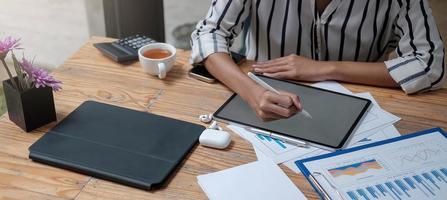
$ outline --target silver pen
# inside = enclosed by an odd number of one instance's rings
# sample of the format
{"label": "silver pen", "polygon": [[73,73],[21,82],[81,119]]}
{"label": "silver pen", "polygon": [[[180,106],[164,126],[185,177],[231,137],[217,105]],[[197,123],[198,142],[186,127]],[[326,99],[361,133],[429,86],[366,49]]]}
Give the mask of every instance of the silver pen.
{"label": "silver pen", "polygon": [[277,134],[261,130],[254,128],[247,128],[245,129],[253,133],[258,134],[280,140],[293,145],[300,147],[308,147],[308,146],[307,142],[291,138]]}
{"label": "silver pen", "polygon": [[316,188],[318,189],[324,200],[332,200],[332,199],[329,195],[319,183],[312,174],[309,174],[309,179]]}
{"label": "silver pen", "polygon": [[[345,199],[336,186],[331,183],[322,173],[318,172],[312,172],[309,176],[310,180],[312,180],[323,194],[323,196],[327,197],[329,200],[332,199],[326,191],[319,183],[316,179],[315,176],[322,176],[324,179],[337,194],[340,198],[340,199],[345,200]],[[321,191],[320,189],[321,187]]]}
{"label": "silver pen", "polygon": [[[250,78],[256,82],[264,88],[279,95],[280,93],[276,89],[269,85],[265,82],[252,73],[250,72],[247,73],[247,74]],[[312,119],[312,117],[309,112],[308,112],[303,108],[302,108],[300,113],[301,113],[306,117]]]}

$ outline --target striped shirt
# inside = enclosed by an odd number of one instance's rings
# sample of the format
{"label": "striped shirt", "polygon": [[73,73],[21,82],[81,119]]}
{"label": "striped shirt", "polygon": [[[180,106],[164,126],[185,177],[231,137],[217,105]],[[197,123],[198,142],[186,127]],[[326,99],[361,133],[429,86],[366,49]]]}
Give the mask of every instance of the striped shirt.
{"label": "striped shirt", "polygon": [[[414,93],[436,89],[441,87],[445,79],[445,55],[443,43],[430,9],[427,0],[332,0],[320,15],[317,10],[314,0],[214,0],[205,19],[198,22],[191,39],[192,53],[191,62],[196,63],[201,62],[212,53],[221,52],[228,53],[235,37],[247,26],[248,32],[245,42],[247,59],[262,61],[289,55],[296,54],[316,60],[326,60],[376,62],[384,62],[390,74],[406,93]],[[387,54],[396,50],[397,58],[389,59]]]}

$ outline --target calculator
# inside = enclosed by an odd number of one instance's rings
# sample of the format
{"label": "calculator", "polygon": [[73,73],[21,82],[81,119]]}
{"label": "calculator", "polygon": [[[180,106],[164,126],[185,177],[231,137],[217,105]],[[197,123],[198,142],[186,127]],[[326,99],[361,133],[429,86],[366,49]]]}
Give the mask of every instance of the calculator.
{"label": "calculator", "polygon": [[138,52],[139,48],[148,44],[158,42],[153,39],[143,35],[136,35],[120,39],[114,42],[102,43],[96,43],[93,45],[105,55],[115,61],[119,63],[128,61],[137,60],[138,58]]}

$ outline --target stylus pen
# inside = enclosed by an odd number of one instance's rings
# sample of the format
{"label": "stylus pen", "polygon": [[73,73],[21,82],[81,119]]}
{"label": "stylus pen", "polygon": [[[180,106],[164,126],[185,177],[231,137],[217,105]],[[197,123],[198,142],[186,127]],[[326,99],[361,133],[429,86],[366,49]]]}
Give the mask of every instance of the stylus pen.
{"label": "stylus pen", "polygon": [[[250,72],[248,72],[247,75],[253,80],[266,89],[279,95],[280,95],[279,91],[276,90],[276,89],[269,85],[265,82],[252,73]],[[313,119],[312,118],[312,116],[303,108],[302,107],[301,112],[305,117]]]}
{"label": "stylus pen", "polygon": [[254,128],[245,128],[249,131],[253,133],[258,134],[265,136],[271,137],[271,138],[280,140],[293,145],[300,147],[306,147],[308,146],[307,142],[291,138],[286,137],[278,134],[272,133]]}

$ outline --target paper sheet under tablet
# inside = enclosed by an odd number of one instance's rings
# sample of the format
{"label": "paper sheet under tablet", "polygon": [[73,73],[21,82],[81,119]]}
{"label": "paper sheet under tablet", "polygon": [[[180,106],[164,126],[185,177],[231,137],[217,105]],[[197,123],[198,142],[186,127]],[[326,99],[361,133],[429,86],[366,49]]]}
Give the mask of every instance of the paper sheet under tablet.
{"label": "paper sheet under tablet", "polygon": [[304,108],[312,115],[312,119],[307,118],[301,114],[297,114],[287,119],[276,120],[268,122],[264,122],[258,118],[247,103],[238,96],[235,97],[218,112],[214,115],[219,118],[254,127],[258,127],[298,138],[300,138],[321,144],[328,145],[332,147],[336,147],[340,145],[354,123],[368,103],[368,101],[361,99],[320,90],[310,87],[303,86],[260,76],[260,78],[276,89],[287,91],[298,95]]}

